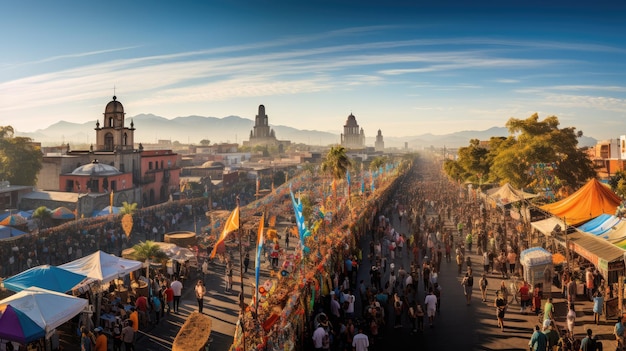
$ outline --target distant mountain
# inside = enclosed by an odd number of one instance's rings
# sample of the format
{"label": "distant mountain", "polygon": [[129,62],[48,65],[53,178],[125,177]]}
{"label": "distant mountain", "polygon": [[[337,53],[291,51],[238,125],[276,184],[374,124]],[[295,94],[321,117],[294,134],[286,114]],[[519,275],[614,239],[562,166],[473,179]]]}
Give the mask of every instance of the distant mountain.
{"label": "distant mountain", "polygon": [[[135,128],[135,142],[150,143],[155,143],[159,140],[179,141],[181,143],[199,144],[200,140],[207,139],[212,143],[229,142],[241,143],[249,138],[255,121],[237,116],[230,116],[222,118],[197,116],[178,117],[169,119],[151,114],[141,114],[136,116],[126,118],[126,125],[129,126],[132,120]],[[427,134],[405,137],[392,137],[383,135],[385,147],[404,148],[406,142],[410,149],[420,149],[434,147],[438,148],[443,147],[456,148],[468,145],[471,139],[487,140],[494,136],[508,136],[508,130],[503,127],[493,127],[483,131],[463,131],[442,135]],[[31,133],[22,133],[16,130],[16,135],[30,138],[45,145],[58,145],[62,143],[81,144],[95,143],[95,133],[96,119],[81,124],[62,121]],[[329,132],[310,130],[301,130],[296,128],[280,125],[270,125],[275,132],[277,139],[312,145],[325,145],[336,144],[340,142],[340,135]],[[579,146],[592,146],[596,144],[596,139],[584,136],[579,139]],[[375,136],[366,138],[366,146],[374,146]]]}

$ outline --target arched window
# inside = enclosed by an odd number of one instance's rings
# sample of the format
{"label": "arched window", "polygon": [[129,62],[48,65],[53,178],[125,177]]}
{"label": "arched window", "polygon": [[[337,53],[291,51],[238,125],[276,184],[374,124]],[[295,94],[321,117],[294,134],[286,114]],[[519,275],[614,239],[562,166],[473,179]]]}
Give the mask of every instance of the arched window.
{"label": "arched window", "polygon": [[114,141],[113,134],[111,133],[107,133],[104,138],[104,147],[106,151],[113,151],[114,147]]}
{"label": "arched window", "polygon": [[108,127],[112,127],[114,126],[114,122],[112,117],[109,117],[108,122]]}
{"label": "arched window", "polygon": [[126,146],[127,144],[128,137],[127,133],[124,133],[123,138],[123,145]]}

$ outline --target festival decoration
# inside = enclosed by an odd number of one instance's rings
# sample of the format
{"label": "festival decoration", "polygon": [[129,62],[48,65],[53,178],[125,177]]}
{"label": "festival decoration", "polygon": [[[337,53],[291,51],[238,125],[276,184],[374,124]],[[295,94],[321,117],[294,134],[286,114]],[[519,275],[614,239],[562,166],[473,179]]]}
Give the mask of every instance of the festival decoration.
{"label": "festival decoration", "polygon": [[132,215],[127,213],[128,214],[123,215],[122,220],[122,228],[127,238],[130,237],[131,231],[132,233],[133,224],[133,220]]}

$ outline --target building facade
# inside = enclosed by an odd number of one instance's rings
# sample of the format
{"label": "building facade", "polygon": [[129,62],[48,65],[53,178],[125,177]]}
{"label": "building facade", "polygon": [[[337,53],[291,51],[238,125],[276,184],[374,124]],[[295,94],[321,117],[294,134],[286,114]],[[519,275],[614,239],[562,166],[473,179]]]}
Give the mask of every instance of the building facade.
{"label": "building facade", "polygon": [[71,150],[68,142],[64,152],[44,155],[41,170],[38,176],[37,189],[43,191],[89,194],[91,198],[107,195],[114,191],[114,206],[120,206],[123,201],[131,203],[135,202],[142,206],[147,206],[167,201],[172,193],[178,191],[180,167],[178,165],[178,155],[170,150],[154,150],[146,151],[140,143],[135,148],[134,132],[135,130],[133,120],[128,128],[125,124],[125,114],[123,105],[115,97],[106,105],[102,121],[96,121],[96,144],[90,146],[89,150]]}
{"label": "building facade", "polygon": [[365,147],[365,137],[363,129],[359,127],[355,116],[351,113],[348,117],[344,126],[344,130],[341,136],[341,145],[346,148],[351,149],[360,149]]}
{"label": "building facade", "polygon": [[375,151],[378,152],[383,152],[384,150],[384,142],[381,130],[379,129],[376,137],[375,144]]}
{"label": "building facade", "polygon": [[243,146],[255,146],[259,145],[264,146],[276,146],[282,149],[290,145],[290,141],[277,140],[274,130],[269,127],[269,119],[265,112],[265,105],[259,105],[258,109],[258,113],[255,118],[255,123],[253,128],[250,133],[249,140],[243,142]]}

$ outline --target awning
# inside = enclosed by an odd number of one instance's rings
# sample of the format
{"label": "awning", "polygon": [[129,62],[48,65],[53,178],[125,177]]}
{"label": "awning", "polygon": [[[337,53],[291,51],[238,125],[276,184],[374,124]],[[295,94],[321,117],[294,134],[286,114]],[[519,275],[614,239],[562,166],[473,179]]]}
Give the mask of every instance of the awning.
{"label": "awning", "polygon": [[626,251],[618,247],[604,239],[597,237],[593,235],[581,232],[575,232],[568,235],[568,243],[570,248],[593,264],[605,274],[608,270],[608,263],[624,260],[624,254]]}
{"label": "awning", "polygon": [[561,227],[561,231],[565,231],[566,226],[564,222],[560,219],[556,217],[549,217],[549,218],[535,222],[531,222],[531,226],[540,232],[547,236],[551,236],[554,230],[557,225]]}

